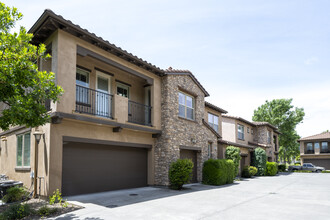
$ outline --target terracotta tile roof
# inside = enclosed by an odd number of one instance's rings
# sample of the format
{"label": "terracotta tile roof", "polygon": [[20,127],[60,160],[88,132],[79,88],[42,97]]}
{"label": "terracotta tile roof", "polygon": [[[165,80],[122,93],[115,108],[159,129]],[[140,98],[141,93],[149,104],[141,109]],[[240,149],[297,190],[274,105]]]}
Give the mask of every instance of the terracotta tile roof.
{"label": "terracotta tile roof", "polygon": [[58,29],[65,31],[107,51],[107,52],[111,53],[140,67],[152,72],[157,75],[161,76],[164,75],[164,71],[158,67],[130,53],[102,38],[75,24],[69,20],[64,19],[61,15],[57,15],[51,9],[46,9],[37,21],[31,28],[28,32],[34,34],[32,41],[33,44],[38,44],[44,42],[52,33]]}
{"label": "terracotta tile roof", "polygon": [[192,79],[203,92],[205,95],[205,97],[209,96],[209,94],[197,79],[189,70],[184,70],[174,69],[171,67],[169,67],[169,68],[165,70],[165,74],[168,75],[187,75],[191,77]]}
{"label": "terracotta tile roof", "polygon": [[255,124],[243,118],[235,116],[224,115],[221,117],[235,119],[248,124],[252,126],[257,126]]}
{"label": "terracotta tile roof", "polygon": [[217,138],[221,138],[221,135],[216,131],[203,119],[202,120],[203,124],[209,129],[211,130],[213,134],[215,134]]}
{"label": "terracotta tile roof", "polygon": [[205,106],[210,108],[221,113],[225,113],[223,114],[229,113],[227,111],[221,108],[210,103],[206,101],[205,102]]}
{"label": "terracotta tile roof", "polygon": [[304,137],[298,140],[298,141],[313,140],[329,139],[330,139],[330,132],[324,132],[322,133],[306,137]]}
{"label": "terracotta tile roof", "polygon": [[229,141],[223,140],[224,139],[220,139],[219,138],[218,143],[227,144],[225,145],[230,145],[234,146],[247,148],[250,149],[255,149],[255,147],[253,146],[248,145],[244,144],[237,143]]}

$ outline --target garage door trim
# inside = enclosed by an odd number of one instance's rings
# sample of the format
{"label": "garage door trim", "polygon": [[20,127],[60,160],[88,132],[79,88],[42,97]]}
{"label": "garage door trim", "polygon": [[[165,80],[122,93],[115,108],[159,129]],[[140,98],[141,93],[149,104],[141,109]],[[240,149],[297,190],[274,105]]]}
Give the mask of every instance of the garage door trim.
{"label": "garage door trim", "polygon": [[151,149],[152,147],[152,145],[136,143],[127,142],[123,142],[111,141],[94,139],[82,138],[77,137],[63,136],[63,143],[66,142],[76,142],[83,143],[98,144],[107,145],[118,146],[129,147],[142,148]]}

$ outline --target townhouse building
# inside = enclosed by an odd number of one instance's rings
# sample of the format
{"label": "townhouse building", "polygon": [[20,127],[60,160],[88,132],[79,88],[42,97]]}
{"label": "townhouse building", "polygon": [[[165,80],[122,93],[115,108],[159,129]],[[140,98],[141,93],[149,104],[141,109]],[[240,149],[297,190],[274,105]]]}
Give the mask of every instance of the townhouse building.
{"label": "townhouse building", "polygon": [[330,170],[330,132],[324,132],[322,133],[306,137],[304,137],[298,140],[300,144],[300,152],[301,164],[306,163],[312,163],[317,166],[321,166],[325,168],[326,170]]}
{"label": "townhouse building", "polygon": [[[59,188],[64,196],[155,185],[169,185],[168,173],[170,164],[180,158],[190,158],[194,164],[192,182],[201,182],[203,162],[210,158],[223,158],[225,147],[229,145],[240,146],[243,158],[243,164],[247,164],[252,150],[258,145],[266,149],[270,161],[275,161],[278,143],[278,133],[275,127],[266,123],[259,124],[225,116],[227,111],[204,100],[210,95],[190,71],[170,68],[163,70],[135,56],[56,14],[50,10],[46,10],[28,32],[34,35],[32,43],[36,45],[44,43],[52,57],[46,60],[39,60],[39,69],[55,72],[56,82],[65,90],[58,103],[45,103],[51,116],[51,122],[36,128],[28,128],[24,126],[13,127],[6,131],[0,131],[0,173],[5,174],[12,179],[22,181],[26,187],[30,188],[32,182],[33,170],[37,167],[38,184],[42,196],[47,196]],[[44,134],[38,144],[34,137],[36,132]],[[35,158],[36,148],[39,152]],[[251,137],[252,128],[255,132]]]}
{"label": "townhouse building", "polygon": [[262,147],[266,152],[268,162],[277,162],[278,158],[279,142],[278,137],[280,133],[276,127],[267,122],[251,122],[240,117],[224,115],[222,117],[222,126],[223,130],[222,134],[222,138],[219,142],[219,154],[219,158],[224,158],[225,149],[229,146],[235,146],[240,148],[242,160],[241,158],[240,169],[240,172],[243,167],[251,164],[251,159],[252,153],[256,147]]}

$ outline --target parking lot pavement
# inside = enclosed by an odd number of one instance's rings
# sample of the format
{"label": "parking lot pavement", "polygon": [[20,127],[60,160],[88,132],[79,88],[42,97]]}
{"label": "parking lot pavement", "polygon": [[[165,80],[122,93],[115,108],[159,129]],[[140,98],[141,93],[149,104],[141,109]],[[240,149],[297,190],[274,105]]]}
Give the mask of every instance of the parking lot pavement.
{"label": "parking lot pavement", "polygon": [[56,218],[57,219],[221,219],[283,219],[287,220],[294,219],[330,219],[330,174],[316,173],[284,173],[273,177],[259,177],[238,181],[233,184],[218,187],[214,186],[206,186],[201,184],[187,185],[185,190],[179,191],[170,190],[164,187],[149,187],[100,193],[68,197],[68,201],[85,207],[74,212],[68,213]]}

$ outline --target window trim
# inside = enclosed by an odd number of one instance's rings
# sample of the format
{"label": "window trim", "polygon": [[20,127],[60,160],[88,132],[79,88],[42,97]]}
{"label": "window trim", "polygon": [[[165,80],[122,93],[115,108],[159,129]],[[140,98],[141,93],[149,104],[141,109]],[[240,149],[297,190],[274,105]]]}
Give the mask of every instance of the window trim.
{"label": "window trim", "polygon": [[[125,89],[127,90],[127,97],[129,100],[130,96],[130,86],[117,81],[116,82],[116,94],[118,95],[118,88]],[[120,96],[124,97],[126,96],[119,95]]]}
{"label": "window trim", "polygon": [[211,159],[212,157],[212,143],[210,142],[208,142],[208,159]]}
{"label": "window trim", "polygon": [[[80,67],[77,66],[76,69],[76,75],[78,72],[78,70],[82,72],[87,73],[88,77],[87,76],[88,82],[88,86],[84,85],[77,84],[80,86],[87,87],[85,88],[90,88],[90,79],[91,71],[87,69]],[[76,80],[76,85],[77,83],[77,78]]]}
{"label": "window trim", "polygon": [[[215,131],[219,133],[219,116],[212,113],[208,112],[208,123]],[[218,122],[217,127],[217,129],[215,129],[215,120],[213,119],[217,118]],[[212,123],[210,123],[210,115],[211,115],[213,120],[212,119]]]}
{"label": "window trim", "polygon": [[[179,91],[178,94],[178,103],[179,107],[178,111],[178,116],[185,119],[195,121],[195,97],[192,96],[188,94],[181,91]],[[193,115],[192,113],[193,118],[192,119],[187,117],[187,108],[189,108],[193,110]],[[184,105],[180,104],[180,100],[179,99],[180,93],[185,96],[185,103]],[[187,106],[187,97],[193,98],[192,99],[192,108]],[[180,113],[180,105],[185,107],[185,116],[181,116]]]}
{"label": "window trim", "polygon": [[267,143],[269,144],[273,143],[271,141],[271,131],[269,130],[267,130]]}
{"label": "window trim", "polygon": [[[244,133],[244,125],[238,124],[237,125],[237,136],[238,140],[245,140],[244,137],[245,136]],[[238,128],[242,127],[242,132],[238,132],[241,130]],[[242,134],[242,138],[240,138],[239,134],[241,133]]]}
{"label": "window trim", "polygon": [[[16,157],[15,170],[26,170],[30,169],[31,165],[31,132],[29,131],[30,132],[21,133],[16,135]],[[24,152],[26,147],[25,144],[25,135],[28,134],[30,135],[30,140],[29,145],[30,151],[29,158],[30,162],[29,165],[24,165]],[[22,155],[21,164],[23,165],[19,166],[18,163],[18,137],[21,136],[22,136],[22,150],[21,157]]]}

